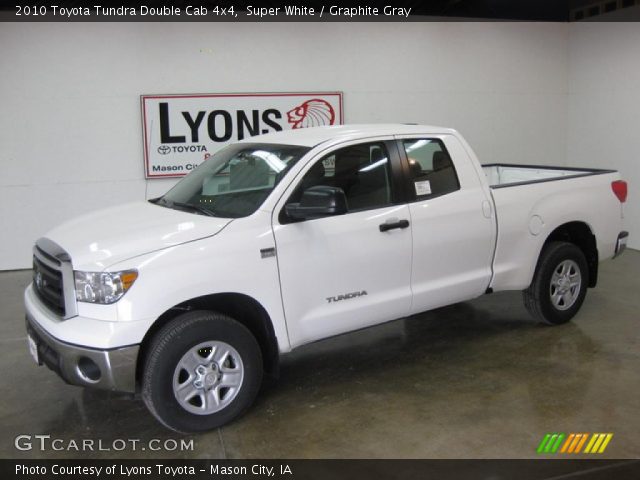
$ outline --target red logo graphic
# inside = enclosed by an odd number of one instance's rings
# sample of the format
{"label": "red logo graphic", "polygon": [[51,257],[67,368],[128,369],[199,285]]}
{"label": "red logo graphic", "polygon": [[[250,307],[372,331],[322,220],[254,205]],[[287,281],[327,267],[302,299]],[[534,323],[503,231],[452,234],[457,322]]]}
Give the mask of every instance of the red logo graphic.
{"label": "red logo graphic", "polygon": [[333,107],[325,100],[315,98],[304,102],[304,103],[287,112],[287,119],[293,129],[329,125],[334,125],[335,113]]}

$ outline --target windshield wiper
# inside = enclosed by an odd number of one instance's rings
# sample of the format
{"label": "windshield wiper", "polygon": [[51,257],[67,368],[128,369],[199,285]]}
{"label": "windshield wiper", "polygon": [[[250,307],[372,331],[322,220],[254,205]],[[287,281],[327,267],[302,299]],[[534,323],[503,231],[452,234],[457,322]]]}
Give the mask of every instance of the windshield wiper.
{"label": "windshield wiper", "polygon": [[166,200],[164,197],[160,197],[149,201],[155,204],[159,204],[171,208],[175,207],[196,212],[209,216],[216,216],[212,211],[204,207],[194,204],[187,203],[183,202],[178,202]]}
{"label": "windshield wiper", "polygon": [[170,205],[173,206],[201,213],[208,216],[216,216],[213,212],[206,208],[195,204],[186,203],[182,202],[177,202],[173,201],[175,202],[170,202]]}

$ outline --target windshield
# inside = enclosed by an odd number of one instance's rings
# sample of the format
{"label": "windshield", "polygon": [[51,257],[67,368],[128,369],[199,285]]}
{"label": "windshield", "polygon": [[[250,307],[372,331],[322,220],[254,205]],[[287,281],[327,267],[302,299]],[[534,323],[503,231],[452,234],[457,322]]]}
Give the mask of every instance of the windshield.
{"label": "windshield", "polygon": [[302,146],[250,143],[231,145],[219,151],[179,182],[168,193],[152,202],[166,207],[219,217],[236,218],[247,216],[256,211],[292,166],[311,149]]}

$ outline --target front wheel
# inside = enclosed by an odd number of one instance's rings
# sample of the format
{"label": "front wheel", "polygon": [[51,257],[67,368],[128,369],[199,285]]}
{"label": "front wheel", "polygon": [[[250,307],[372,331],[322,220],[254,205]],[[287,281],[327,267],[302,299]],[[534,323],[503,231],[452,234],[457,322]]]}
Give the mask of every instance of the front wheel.
{"label": "front wheel", "polygon": [[213,312],[195,311],[178,316],[159,331],[151,342],[145,361],[142,383],[142,397],[149,410],[162,424],[175,431],[187,433],[211,430],[229,422],[246,411],[253,402],[260,387],[263,368],[260,348],[256,340],[246,327],[229,317]]}
{"label": "front wheel", "polygon": [[543,248],[531,285],[523,293],[524,302],[525,306],[532,316],[541,322],[552,325],[556,325],[565,323],[575,316],[583,303],[589,281],[587,262],[583,253],[576,245],[566,242],[551,242]]}

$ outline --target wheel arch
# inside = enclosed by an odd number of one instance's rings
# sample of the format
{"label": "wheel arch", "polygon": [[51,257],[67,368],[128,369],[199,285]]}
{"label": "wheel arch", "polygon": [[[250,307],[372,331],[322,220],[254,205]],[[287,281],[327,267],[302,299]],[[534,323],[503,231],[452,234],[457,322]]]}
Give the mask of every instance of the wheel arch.
{"label": "wheel arch", "polygon": [[597,247],[596,238],[588,224],[582,221],[571,221],[558,226],[547,236],[540,250],[538,257],[539,262],[544,249],[550,242],[557,241],[564,241],[576,245],[583,253],[587,261],[588,268],[589,288],[597,286],[599,257]]}
{"label": "wheel arch", "polygon": [[245,326],[254,335],[260,347],[263,359],[265,373],[273,377],[277,377],[279,372],[279,352],[278,343],[270,316],[264,307],[256,299],[244,294],[228,292],[202,296],[190,299],[172,307],[162,313],[149,329],[141,342],[136,365],[136,382],[139,384],[143,371],[144,363],[151,340],[161,328],[178,316],[186,312],[196,310],[209,310],[228,315]]}

